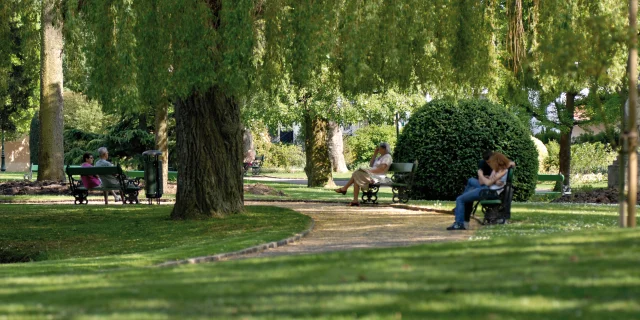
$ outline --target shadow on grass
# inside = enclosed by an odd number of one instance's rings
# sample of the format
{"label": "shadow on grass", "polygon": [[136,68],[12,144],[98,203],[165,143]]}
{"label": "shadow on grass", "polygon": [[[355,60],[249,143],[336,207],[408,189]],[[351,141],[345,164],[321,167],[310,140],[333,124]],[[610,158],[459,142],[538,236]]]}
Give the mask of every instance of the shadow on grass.
{"label": "shadow on grass", "polygon": [[136,269],[61,276],[38,275],[0,279],[3,303],[0,313],[16,316],[117,316],[121,318],[156,317],[298,319],[302,318],[465,319],[611,319],[633,319],[638,317],[640,273],[637,267],[639,234],[631,230],[612,230],[603,232],[588,232],[515,242],[504,240],[426,245],[404,248],[364,250],[319,255],[293,256],[270,259],[256,259],[169,268]]}

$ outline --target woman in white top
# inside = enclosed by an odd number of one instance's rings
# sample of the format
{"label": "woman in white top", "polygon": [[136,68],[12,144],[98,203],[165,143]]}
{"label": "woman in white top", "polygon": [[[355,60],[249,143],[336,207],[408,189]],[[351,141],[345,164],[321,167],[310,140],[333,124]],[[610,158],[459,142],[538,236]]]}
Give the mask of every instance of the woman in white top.
{"label": "woman in white top", "polygon": [[390,152],[390,147],[388,143],[383,142],[376,148],[370,162],[370,168],[366,169],[359,169],[354,172],[353,173],[351,178],[345,186],[334,190],[336,192],[345,195],[348,189],[352,185],[354,185],[353,196],[353,200],[348,206],[359,206],[358,198],[360,189],[364,191],[368,191],[369,185],[371,183],[383,182],[388,180],[386,174],[389,170],[389,168],[392,163],[392,158]]}

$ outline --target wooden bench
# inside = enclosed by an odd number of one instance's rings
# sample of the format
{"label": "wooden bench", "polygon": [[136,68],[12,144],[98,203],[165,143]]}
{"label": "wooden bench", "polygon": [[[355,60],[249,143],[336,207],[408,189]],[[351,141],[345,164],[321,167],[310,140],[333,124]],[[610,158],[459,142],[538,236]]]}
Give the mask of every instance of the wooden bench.
{"label": "wooden bench", "polygon": [[396,203],[401,202],[406,204],[409,200],[409,195],[413,182],[414,176],[418,166],[418,162],[417,160],[412,163],[392,163],[388,172],[393,172],[390,183],[382,183],[370,184],[368,192],[362,191],[362,195],[361,198],[364,203],[377,203],[378,198],[377,194],[380,188],[386,186],[391,187],[393,194],[392,202]]}
{"label": "wooden bench", "polygon": [[[128,180],[121,167],[119,165],[111,167],[77,167],[67,166],[65,171],[68,177],[69,185],[71,192],[75,199],[74,204],[88,204],[88,194],[90,190],[103,191],[104,194],[105,204],[108,204],[108,192],[106,191],[116,190],[120,191],[120,194],[123,204],[130,203],[130,204],[139,203],[138,196],[140,188],[135,180]],[[118,185],[111,187],[100,187],[88,189],[82,185],[81,176],[85,175],[113,175],[118,181]]]}
{"label": "wooden bench", "polygon": [[[482,199],[476,202],[470,215],[475,215],[479,204],[484,215],[484,217],[481,224],[505,224],[511,218],[511,205],[513,197],[513,183],[514,169],[509,167],[507,174],[507,180],[499,195],[497,190],[486,189],[481,191],[480,195]],[[465,221],[469,221],[468,217],[465,217]]]}
{"label": "wooden bench", "polygon": [[32,163],[28,172],[24,174],[24,179],[27,180],[31,180],[33,177],[33,173],[37,173],[38,171],[38,165]]}
{"label": "wooden bench", "polygon": [[563,184],[564,180],[564,176],[561,174],[540,174],[539,172],[537,176],[538,180],[536,181],[541,182],[548,181],[555,182],[559,182],[562,186],[562,190],[561,192],[553,191],[547,192],[543,192],[546,194],[564,194],[566,190],[564,189],[565,187]]}

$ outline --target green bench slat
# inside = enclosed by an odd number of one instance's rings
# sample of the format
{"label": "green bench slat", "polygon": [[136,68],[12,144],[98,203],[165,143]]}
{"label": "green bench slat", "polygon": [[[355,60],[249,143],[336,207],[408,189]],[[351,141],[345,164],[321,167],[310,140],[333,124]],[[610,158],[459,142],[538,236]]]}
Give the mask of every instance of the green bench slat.
{"label": "green bench slat", "polygon": [[[128,177],[135,178],[144,178],[144,171],[133,170],[131,171],[127,171],[126,174]],[[168,179],[177,179],[177,171],[169,171],[168,174]]]}
{"label": "green bench slat", "polygon": [[538,174],[538,181],[556,181],[563,182],[564,180],[564,176],[561,174]]}

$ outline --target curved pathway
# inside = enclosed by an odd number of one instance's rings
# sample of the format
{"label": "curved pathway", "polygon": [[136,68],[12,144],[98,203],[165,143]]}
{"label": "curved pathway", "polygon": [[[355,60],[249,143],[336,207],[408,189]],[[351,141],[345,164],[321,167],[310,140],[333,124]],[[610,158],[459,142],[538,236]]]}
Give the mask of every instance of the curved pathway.
{"label": "curved pathway", "polygon": [[[310,216],[315,222],[314,228],[309,235],[294,243],[260,252],[241,256],[236,258],[245,258],[314,253],[367,248],[405,246],[430,242],[466,240],[473,235],[474,230],[453,232],[445,230],[453,221],[453,215],[426,211],[419,211],[387,206],[372,206],[348,207],[344,204],[328,203],[297,203],[275,202],[246,202],[247,205],[267,205],[288,208]],[[472,229],[477,229],[477,223],[472,220]]]}

